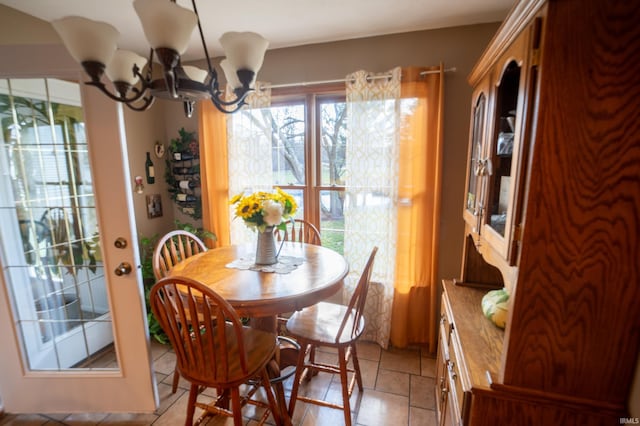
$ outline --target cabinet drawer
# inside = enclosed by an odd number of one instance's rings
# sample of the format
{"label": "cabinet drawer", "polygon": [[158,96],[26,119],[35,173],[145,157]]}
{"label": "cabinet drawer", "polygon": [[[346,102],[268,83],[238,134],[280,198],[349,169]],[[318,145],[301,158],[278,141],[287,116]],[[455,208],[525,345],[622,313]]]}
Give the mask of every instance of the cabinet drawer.
{"label": "cabinet drawer", "polygon": [[453,329],[450,334],[449,355],[449,360],[447,364],[447,371],[449,383],[449,397],[457,406],[460,417],[460,424],[467,424],[467,413],[469,412],[471,395],[470,390],[465,384],[463,378],[464,373],[460,355],[461,351],[456,332]]}

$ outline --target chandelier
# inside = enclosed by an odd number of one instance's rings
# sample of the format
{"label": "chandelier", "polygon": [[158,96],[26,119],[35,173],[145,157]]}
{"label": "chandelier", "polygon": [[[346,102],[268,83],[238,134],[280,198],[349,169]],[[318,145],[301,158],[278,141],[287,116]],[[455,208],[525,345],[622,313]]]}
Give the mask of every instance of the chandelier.
{"label": "chandelier", "polygon": [[[226,56],[220,64],[227,82],[233,92],[233,99],[226,100],[215,69],[211,63],[196,6],[195,0],[192,0],[193,10],[178,6],[174,0],[134,0],[133,5],[141,23],[151,50],[147,59],[133,52],[117,48],[118,31],[110,24],[76,16],[70,16],[51,22],[58,33],[72,57],[81,64],[91,80],[85,83],[97,88],[114,101],[120,102],[135,111],[143,111],[151,107],[156,97],[183,102],[186,116],[191,118],[195,102],[202,99],[210,99],[217,109],[225,113],[233,113],[241,108],[248,93],[253,90],[256,75],[262,63],[269,42],[254,32],[230,32],[223,34],[220,40]],[[190,37],[197,24],[208,67],[207,71],[181,63],[181,56],[186,51]],[[153,69],[154,58],[162,67],[162,76],[154,76]],[[102,81],[103,74],[112,82],[113,90],[109,89]],[[147,64],[146,71],[143,76],[143,70]]]}

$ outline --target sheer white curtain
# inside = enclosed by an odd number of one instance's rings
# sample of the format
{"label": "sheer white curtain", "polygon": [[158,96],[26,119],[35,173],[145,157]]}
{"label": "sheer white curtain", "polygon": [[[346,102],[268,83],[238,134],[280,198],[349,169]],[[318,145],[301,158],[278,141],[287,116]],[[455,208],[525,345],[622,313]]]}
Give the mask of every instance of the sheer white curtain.
{"label": "sheer white curtain", "polygon": [[350,272],[345,283],[345,300],[349,298],[373,247],[378,245],[379,249],[375,262],[365,313],[367,324],[364,339],[374,341],[386,348],[389,342],[391,317],[394,289],[397,224],[397,201],[400,124],[401,67],[397,67],[384,75],[389,77],[383,77],[363,71],[358,71],[347,76],[346,93],[348,124],[348,135],[346,151],[346,162],[347,176],[345,180],[346,194],[344,209],[345,224],[344,253],[350,265]]}
{"label": "sheer white curtain", "polygon": [[[260,190],[270,191],[272,187],[273,168],[272,163],[272,142],[261,128],[257,124],[260,120],[255,120],[256,116],[262,114],[261,109],[270,107],[271,101],[271,90],[264,87],[267,83],[257,82],[255,91],[246,98],[247,105],[241,111],[230,116],[227,122],[228,154],[229,198],[241,192],[252,192]],[[256,235],[239,219],[234,219],[234,207],[230,205],[230,232],[231,244],[246,244],[255,243]]]}

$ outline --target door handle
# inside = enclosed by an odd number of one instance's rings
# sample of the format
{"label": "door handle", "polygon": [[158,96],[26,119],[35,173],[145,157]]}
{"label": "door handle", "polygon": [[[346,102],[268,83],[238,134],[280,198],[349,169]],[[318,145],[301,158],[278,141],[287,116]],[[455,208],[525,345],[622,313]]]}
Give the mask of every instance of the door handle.
{"label": "door handle", "polygon": [[132,267],[130,263],[126,262],[121,262],[115,270],[115,274],[119,276],[126,275],[130,273],[132,271]]}

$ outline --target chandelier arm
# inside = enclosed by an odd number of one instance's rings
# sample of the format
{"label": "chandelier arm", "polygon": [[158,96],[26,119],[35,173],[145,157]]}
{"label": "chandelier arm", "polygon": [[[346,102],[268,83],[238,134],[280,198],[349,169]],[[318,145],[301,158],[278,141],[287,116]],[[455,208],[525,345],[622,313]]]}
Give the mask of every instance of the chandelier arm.
{"label": "chandelier arm", "polygon": [[140,100],[144,95],[146,91],[146,88],[142,91],[125,83],[122,85],[127,85],[129,89],[136,95],[134,97],[128,98],[119,93],[118,95],[111,93],[102,82],[98,81],[89,81],[84,84],[97,87],[100,91],[111,99],[115,101],[127,104]]}
{"label": "chandelier arm", "polygon": [[[110,92],[101,80],[104,73],[105,64],[95,61],[84,61],[81,64],[92,80],[84,83],[96,87],[111,99],[118,102],[127,103],[135,102],[141,99],[150,86],[150,82],[141,75],[138,66],[134,65],[132,73],[140,79],[141,87],[138,88],[126,82],[112,82],[116,90],[116,94]],[[129,98],[126,95],[130,91],[135,95]]]}
{"label": "chandelier arm", "polygon": [[[217,102],[214,98],[210,98],[213,104],[216,108],[219,111],[226,114],[231,114],[236,112],[242,108],[246,103],[244,99],[235,104],[235,106],[235,108],[231,109],[227,109],[225,104],[223,103]],[[234,105],[234,104],[230,104],[230,105]]]}
{"label": "chandelier arm", "polygon": [[215,70],[212,65],[205,40],[201,24],[198,11],[197,10],[196,1],[192,0],[192,4],[195,15],[196,13],[197,23],[198,27],[201,41],[205,55],[208,67],[208,71],[212,74],[214,80],[217,80],[217,74]]}
{"label": "chandelier arm", "polygon": [[151,96],[143,98],[144,102],[143,104],[139,106],[135,106],[130,103],[125,103],[126,106],[132,110],[140,112],[141,111],[145,111],[149,109],[153,104],[155,100],[155,97]]}
{"label": "chandelier arm", "polygon": [[236,98],[230,101],[225,101],[220,97],[221,91],[214,92],[210,92],[212,101],[216,104],[225,107],[229,106],[233,106],[240,103],[245,104],[244,100],[250,92],[254,91],[254,89],[249,89],[240,93],[236,92]]}

